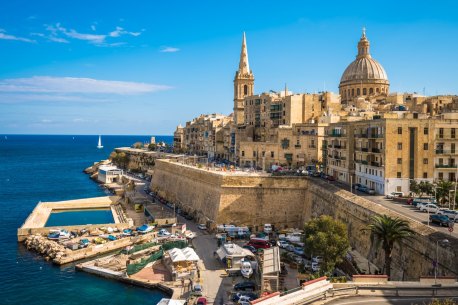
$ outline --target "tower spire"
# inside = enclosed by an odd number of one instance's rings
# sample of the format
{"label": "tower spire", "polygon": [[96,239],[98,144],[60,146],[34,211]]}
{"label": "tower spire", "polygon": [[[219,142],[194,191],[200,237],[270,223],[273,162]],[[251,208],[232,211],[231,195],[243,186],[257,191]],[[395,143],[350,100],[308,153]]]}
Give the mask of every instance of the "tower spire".
{"label": "tower spire", "polygon": [[244,31],[243,33],[242,46],[241,51],[239,64],[239,68],[238,72],[243,75],[245,74],[249,74],[251,72],[249,67],[248,54],[246,40],[246,36]]}

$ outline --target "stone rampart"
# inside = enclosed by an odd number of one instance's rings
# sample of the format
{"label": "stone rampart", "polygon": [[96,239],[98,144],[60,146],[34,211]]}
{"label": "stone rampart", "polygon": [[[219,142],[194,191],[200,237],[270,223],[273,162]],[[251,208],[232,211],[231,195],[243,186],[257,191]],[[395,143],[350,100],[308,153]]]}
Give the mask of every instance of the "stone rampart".
{"label": "stone rampart", "polygon": [[432,274],[432,262],[436,254],[436,241],[446,238],[450,240],[449,247],[439,247],[439,273],[458,276],[458,241],[455,239],[415,221],[410,220],[401,215],[382,206],[338,188],[319,179],[302,177],[247,176],[228,173],[217,173],[164,160],[157,160],[151,186],[160,196],[178,204],[185,211],[193,213],[199,222],[204,222],[212,226],[217,224],[232,223],[249,227],[255,231],[261,230],[264,223],[271,223],[276,228],[301,227],[306,220],[325,214],[347,223],[351,246],[378,266],[381,271],[383,267],[383,250],[372,248],[369,231],[365,231],[373,215],[384,214],[409,220],[411,227],[416,233],[414,237],[394,249],[392,267],[392,279],[418,280],[421,275]]}

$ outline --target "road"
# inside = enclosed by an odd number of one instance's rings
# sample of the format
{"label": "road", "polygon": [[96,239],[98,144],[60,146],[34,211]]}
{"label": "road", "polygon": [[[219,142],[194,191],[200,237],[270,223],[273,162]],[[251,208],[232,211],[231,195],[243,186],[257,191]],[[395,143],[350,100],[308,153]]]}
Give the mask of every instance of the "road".
{"label": "road", "polygon": [[[409,305],[416,304],[421,305],[428,304],[432,301],[432,297],[387,297],[379,296],[375,297],[369,296],[366,297],[362,296],[357,296],[353,297],[348,297],[342,298],[328,302],[320,302],[320,304],[333,305],[340,305],[363,304],[391,305]],[[453,300],[458,301],[458,297],[452,297]]]}
{"label": "road", "polygon": [[[450,236],[458,239],[458,224],[454,227],[454,231],[450,233],[447,227],[442,227],[435,224],[429,224],[429,218],[428,213],[421,212],[415,207],[410,205],[404,204],[400,202],[388,199],[381,195],[370,195],[354,190],[353,189],[353,193],[366,199],[403,215],[414,220],[422,223],[429,226],[435,230],[439,231]],[[339,182],[336,181],[332,182],[328,182],[340,188],[350,191],[350,186]],[[321,178],[309,178],[312,179],[320,179],[323,181]]]}

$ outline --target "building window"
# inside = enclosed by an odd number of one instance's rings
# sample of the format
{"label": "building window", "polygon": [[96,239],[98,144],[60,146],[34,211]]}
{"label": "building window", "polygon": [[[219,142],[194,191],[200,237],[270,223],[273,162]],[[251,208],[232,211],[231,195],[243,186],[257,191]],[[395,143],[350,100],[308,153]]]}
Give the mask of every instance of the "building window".
{"label": "building window", "polygon": [[402,127],[398,127],[398,134],[402,134]]}
{"label": "building window", "polygon": [[243,151],[241,151],[241,156],[244,157],[245,156],[245,152]]}
{"label": "building window", "polygon": [[256,151],[253,151],[253,157],[256,157]]}
{"label": "building window", "polygon": [[401,178],[401,172],[397,172],[397,178]]}
{"label": "building window", "polygon": [[402,150],[402,143],[400,142],[398,142],[397,147],[398,150]]}
{"label": "building window", "polygon": [[265,151],[262,151],[262,157],[265,157]]}
{"label": "building window", "polygon": [[353,97],[354,95],[354,89],[351,89],[352,95]]}
{"label": "building window", "polygon": [[443,173],[441,172],[439,172],[438,176],[439,180],[443,180]]}
{"label": "building window", "polygon": [[367,89],[365,88],[363,88],[363,95],[367,95]]}
{"label": "building window", "polygon": [[456,133],[455,128],[451,128],[451,138],[455,138],[456,137]]}
{"label": "building window", "polygon": [[402,158],[397,158],[397,164],[402,164]]}
{"label": "building window", "polygon": [[357,95],[359,96],[361,93],[359,88],[357,88]]}
{"label": "building window", "polygon": [[372,94],[374,93],[374,89],[372,88],[370,88],[369,93]]}
{"label": "building window", "polygon": [[429,130],[428,127],[425,127],[424,130],[424,135],[428,135],[429,134]]}
{"label": "building window", "polygon": [[271,154],[271,158],[274,158],[274,152],[272,150]]}
{"label": "building window", "polygon": [[443,128],[439,128],[439,138],[443,138],[444,134],[444,129]]}
{"label": "building window", "polygon": [[424,150],[428,150],[428,143],[424,143]]}
{"label": "building window", "polygon": [[423,173],[423,178],[428,178],[428,173],[426,172]]}
{"label": "building window", "polygon": [[246,96],[248,93],[248,86],[246,85],[244,85],[244,95]]}
{"label": "building window", "polygon": [[451,143],[451,153],[454,154],[455,152],[455,143]]}

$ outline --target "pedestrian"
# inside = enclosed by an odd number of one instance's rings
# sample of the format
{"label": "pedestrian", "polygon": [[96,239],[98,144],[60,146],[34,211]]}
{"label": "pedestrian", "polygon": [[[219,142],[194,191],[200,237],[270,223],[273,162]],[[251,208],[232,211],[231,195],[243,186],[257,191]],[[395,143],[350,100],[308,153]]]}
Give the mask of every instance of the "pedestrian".
{"label": "pedestrian", "polygon": [[198,277],[200,280],[200,270],[198,267],[197,272]]}

